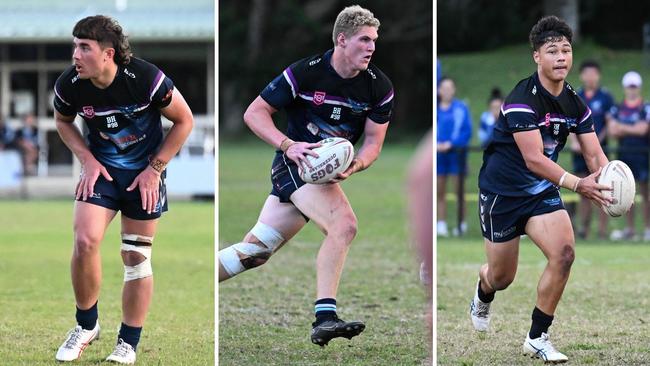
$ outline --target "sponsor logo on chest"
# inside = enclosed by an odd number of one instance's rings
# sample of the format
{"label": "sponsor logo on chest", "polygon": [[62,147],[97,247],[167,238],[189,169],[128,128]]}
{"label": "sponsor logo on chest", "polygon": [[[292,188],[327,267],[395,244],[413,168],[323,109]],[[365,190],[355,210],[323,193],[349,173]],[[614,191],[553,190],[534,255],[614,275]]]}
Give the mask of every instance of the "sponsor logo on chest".
{"label": "sponsor logo on chest", "polygon": [[315,91],[314,94],[313,99],[313,103],[316,105],[321,105],[324,103],[325,99],[326,93],[321,91]]}
{"label": "sponsor logo on chest", "polygon": [[93,118],[95,116],[95,112],[93,106],[83,106],[82,109],[83,112],[85,117],[91,119],[89,118]]}

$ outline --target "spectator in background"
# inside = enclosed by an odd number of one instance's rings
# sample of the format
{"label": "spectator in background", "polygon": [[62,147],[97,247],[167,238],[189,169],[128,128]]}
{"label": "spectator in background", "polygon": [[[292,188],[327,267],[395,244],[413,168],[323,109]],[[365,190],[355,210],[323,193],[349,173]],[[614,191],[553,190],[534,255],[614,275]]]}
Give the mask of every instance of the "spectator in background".
{"label": "spectator in background", "polygon": [[[448,77],[442,77],[438,87],[437,124],[437,235],[445,237],[449,235],[447,224],[447,215],[446,198],[448,176],[452,177],[452,187],[459,187],[459,176],[464,177],[466,170],[466,161],[467,155],[465,150],[471,137],[471,118],[469,109],[462,101],[455,99],[456,90],[454,81]],[[463,215],[459,224],[460,230],[459,234],[466,232],[467,226]],[[465,205],[464,195],[460,195],[459,199],[464,215]]]}
{"label": "spectator in background", "polygon": [[15,135],[15,131],[9,126],[5,123],[4,119],[0,119],[0,150],[10,149],[14,148]]}
{"label": "spectator in background", "polygon": [[[643,202],[643,220],[645,224],[644,241],[650,240],[650,229],[648,225],[650,218],[650,209],[648,201],[648,177],[650,160],[648,150],[648,117],[650,117],[650,105],[644,103],[641,93],[642,79],[636,71],[628,71],[622,79],[622,85],[624,89],[624,99],[622,103],[612,107],[608,121],[608,132],[614,138],[618,138],[619,144],[618,159],[626,163],[630,168],[636,180]],[[634,204],[627,214],[627,227],[623,230],[612,231],[611,240],[634,240],[638,238],[635,233],[634,214]]]}
{"label": "spectator in background", "polygon": [[[580,77],[582,84],[582,88],[577,92],[591,110],[594,123],[594,129],[604,152],[607,153],[607,129],[606,127],[607,117],[614,103],[613,98],[609,92],[600,85],[600,65],[596,62],[592,60],[585,60],[580,66]],[[591,217],[593,206],[588,198],[580,195],[579,210],[579,220],[580,224],[576,232],[577,236],[582,239],[587,239],[590,229]],[[571,134],[570,137],[573,160],[574,173],[579,177],[583,178],[589,175],[589,170],[582,154],[581,149],[575,134]],[[607,239],[607,229],[608,215],[600,209],[598,238],[603,239]]]}
{"label": "spectator in background", "polygon": [[23,164],[23,171],[25,176],[32,176],[36,174],[36,165],[38,158],[38,130],[36,120],[33,114],[26,114],[23,118],[23,125],[16,133],[16,144],[21,152]]}
{"label": "spectator in background", "polygon": [[494,126],[499,116],[501,107],[503,102],[503,97],[499,87],[494,87],[491,92],[488,102],[488,110],[483,112],[480,118],[480,125],[478,135],[482,149],[484,149],[488,146],[492,139]]}

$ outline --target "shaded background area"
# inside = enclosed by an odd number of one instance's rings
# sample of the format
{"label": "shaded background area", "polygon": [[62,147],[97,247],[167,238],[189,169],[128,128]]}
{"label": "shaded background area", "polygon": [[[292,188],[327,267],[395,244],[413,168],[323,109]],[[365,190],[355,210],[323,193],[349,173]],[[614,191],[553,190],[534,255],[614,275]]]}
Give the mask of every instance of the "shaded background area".
{"label": "shaded background area", "polygon": [[[356,3],[371,10],[381,23],[377,48],[372,61],[392,80],[395,90],[395,107],[387,142],[407,134],[422,133],[431,127],[432,119],[431,103],[432,99],[432,2],[422,1],[408,1],[396,6],[394,1],[387,0],[354,2],[331,0],[297,1],[293,0],[252,0],[219,3],[219,130],[222,136],[232,137],[253,136],[244,125],[242,117],[247,106],[271,80],[282,72],[290,64],[302,58],[324,52],[332,47],[332,27],[337,14],[346,6]],[[275,122],[284,121],[281,112]]]}

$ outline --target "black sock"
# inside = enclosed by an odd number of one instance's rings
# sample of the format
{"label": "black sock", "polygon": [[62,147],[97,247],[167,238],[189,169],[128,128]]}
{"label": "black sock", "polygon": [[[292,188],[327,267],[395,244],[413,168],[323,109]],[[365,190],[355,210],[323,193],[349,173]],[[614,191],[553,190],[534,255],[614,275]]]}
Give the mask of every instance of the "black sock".
{"label": "black sock", "polygon": [[318,299],[315,303],[315,309],[316,325],[317,325],[327,320],[333,319],[336,315],[336,300],[332,298],[324,298]]}
{"label": "black sock", "polygon": [[93,330],[97,322],[98,316],[97,301],[93,306],[86,310],[83,310],[76,307],[76,318],[77,322],[83,329],[88,330]]}
{"label": "black sock", "polygon": [[481,287],[481,282],[479,279],[478,290],[478,297],[481,302],[485,303],[489,303],[493,301],[494,300],[495,292],[490,293],[488,294],[484,293]]}
{"label": "black sock", "polygon": [[532,321],[531,328],[528,336],[532,339],[539,338],[542,333],[548,333],[548,329],[551,325],[555,316],[546,314],[536,307],[535,307],[532,314]]}
{"label": "black sock", "polygon": [[125,324],[121,322],[121,326],[118,337],[122,339],[126,343],[132,346],[135,351],[139,342],[140,336],[143,327],[132,327]]}

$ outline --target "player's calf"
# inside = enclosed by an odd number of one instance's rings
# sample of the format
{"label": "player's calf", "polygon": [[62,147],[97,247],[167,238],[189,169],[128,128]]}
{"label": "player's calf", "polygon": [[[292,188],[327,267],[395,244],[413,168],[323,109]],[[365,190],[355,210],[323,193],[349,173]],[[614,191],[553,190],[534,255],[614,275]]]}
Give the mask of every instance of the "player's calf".
{"label": "player's calf", "polygon": [[283,236],[277,231],[271,227],[258,221],[249,233],[259,240],[259,243],[240,242],[232,245],[219,251],[219,262],[230,278],[246,270],[257,267],[265,263],[279,246],[284,242]]}

